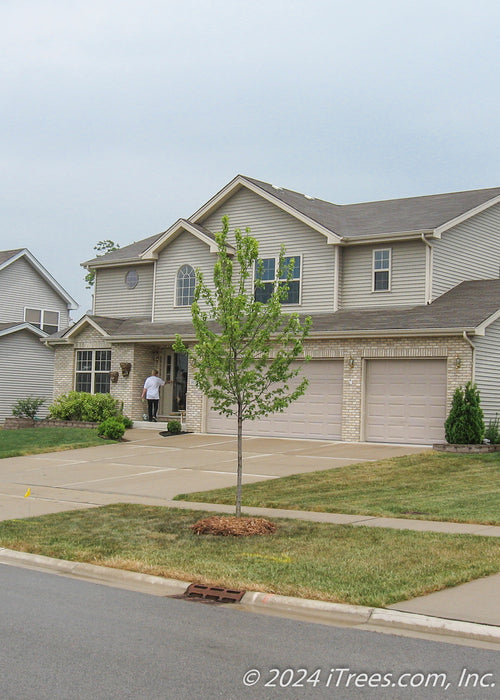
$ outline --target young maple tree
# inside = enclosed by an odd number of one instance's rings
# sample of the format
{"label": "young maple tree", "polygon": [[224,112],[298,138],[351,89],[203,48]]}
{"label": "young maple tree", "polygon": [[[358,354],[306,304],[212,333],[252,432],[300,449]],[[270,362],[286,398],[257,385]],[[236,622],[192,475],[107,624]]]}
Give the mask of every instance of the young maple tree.
{"label": "young maple tree", "polygon": [[201,272],[197,270],[197,281],[191,310],[196,342],[193,346],[187,348],[178,334],[173,347],[176,352],[189,353],[194,369],[193,379],[196,385],[211,401],[215,411],[227,416],[236,416],[237,428],[237,475],[236,516],[241,516],[242,460],[243,422],[282,411],[306,391],[307,379],[290,383],[300,373],[301,367],[292,363],[299,357],[305,361],[310,358],[304,355],[303,342],[309,333],[311,319],[300,320],[298,314],[283,312],[282,302],[286,299],[294,267],[294,260],[286,259],[284,247],[280,252],[278,270],[269,298],[265,303],[255,300],[254,289],[263,289],[269,282],[263,283],[263,263],[258,256],[258,241],[250,235],[250,229],[234,231],[236,246],[234,254],[228,253],[229,220],[223,216],[221,233],[216,234],[218,252],[213,274],[213,288],[206,285]]}

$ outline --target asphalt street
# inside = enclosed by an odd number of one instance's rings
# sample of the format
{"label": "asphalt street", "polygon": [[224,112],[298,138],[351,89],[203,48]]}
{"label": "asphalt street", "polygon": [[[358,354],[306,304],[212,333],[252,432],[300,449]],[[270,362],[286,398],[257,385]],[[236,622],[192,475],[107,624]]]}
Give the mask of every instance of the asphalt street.
{"label": "asphalt street", "polygon": [[229,607],[148,595],[0,564],[0,639],[0,697],[4,700],[69,700],[85,698],[104,700],[135,698],[147,700],[178,698],[270,699],[275,698],[364,698],[372,700],[415,698],[460,698],[485,700],[498,697],[500,678],[499,653],[482,649],[252,614]]}

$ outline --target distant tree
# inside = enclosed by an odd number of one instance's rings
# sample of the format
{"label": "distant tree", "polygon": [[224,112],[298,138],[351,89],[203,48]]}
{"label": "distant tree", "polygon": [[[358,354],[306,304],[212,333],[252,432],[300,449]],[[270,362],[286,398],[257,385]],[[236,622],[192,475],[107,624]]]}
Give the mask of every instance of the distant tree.
{"label": "distant tree", "polygon": [[[112,240],[107,239],[96,242],[98,243],[94,247],[94,251],[103,255],[110,252],[117,250],[121,247],[119,244],[112,241]],[[85,276],[84,279],[87,283],[86,289],[91,289],[95,282],[95,270],[91,269]]]}
{"label": "distant tree", "polygon": [[480,396],[476,385],[468,382],[464,388],[458,386],[455,390],[449,415],[445,423],[445,436],[448,443],[453,444],[481,444],[484,437],[485,431],[483,412],[480,405]]}
{"label": "distant tree", "polygon": [[218,253],[213,274],[213,291],[205,284],[202,273],[197,269],[197,281],[191,310],[197,342],[188,348],[177,334],[173,350],[189,354],[194,365],[194,383],[211,400],[215,410],[227,416],[237,416],[237,479],[236,516],[241,516],[242,458],[242,429],[244,421],[282,411],[304,393],[308,383],[305,378],[292,388],[289,382],[300,374],[300,367],[292,366],[292,362],[303,355],[303,342],[309,333],[311,318],[301,322],[296,313],[284,313],[282,303],[287,295],[294,265],[293,258],[287,265],[283,247],[280,254],[277,278],[273,282],[271,295],[266,303],[255,300],[252,280],[255,270],[255,286],[263,289],[263,264],[258,257],[258,243],[247,228],[244,233],[239,229],[235,230],[236,250],[234,257],[228,253],[228,217],[222,217],[222,232],[216,234]]}

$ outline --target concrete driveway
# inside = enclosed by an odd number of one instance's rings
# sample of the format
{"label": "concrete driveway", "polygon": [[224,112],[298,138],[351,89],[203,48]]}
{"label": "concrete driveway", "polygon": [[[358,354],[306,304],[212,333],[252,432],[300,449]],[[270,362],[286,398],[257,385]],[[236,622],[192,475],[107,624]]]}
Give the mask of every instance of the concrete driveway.
{"label": "concrete driveway", "polygon": [[[178,494],[235,485],[236,459],[236,439],[230,436],[196,434],[162,437],[157,430],[131,429],[125,434],[128,442],[94,447],[0,460],[0,520],[120,502],[129,502],[160,505]],[[424,451],[424,447],[274,438],[250,437],[244,439],[244,483],[256,482],[293,474],[332,468]],[[24,498],[29,487],[32,495]]]}

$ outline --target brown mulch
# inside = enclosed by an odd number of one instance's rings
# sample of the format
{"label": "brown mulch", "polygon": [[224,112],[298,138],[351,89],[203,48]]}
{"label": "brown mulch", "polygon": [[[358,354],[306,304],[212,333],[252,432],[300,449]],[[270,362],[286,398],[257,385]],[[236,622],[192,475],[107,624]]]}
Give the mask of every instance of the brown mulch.
{"label": "brown mulch", "polygon": [[259,518],[228,516],[210,516],[199,521],[189,527],[197,534],[208,534],[226,536],[241,536],[262,535],[271,534],[275,532],[277,528],[275,524],[265,519]]}

